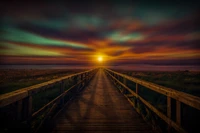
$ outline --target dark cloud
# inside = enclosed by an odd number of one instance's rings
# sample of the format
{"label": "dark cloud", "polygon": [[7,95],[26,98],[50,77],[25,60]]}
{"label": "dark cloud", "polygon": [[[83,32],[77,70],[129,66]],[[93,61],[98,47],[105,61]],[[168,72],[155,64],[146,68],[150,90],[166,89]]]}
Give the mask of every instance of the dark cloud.
{"label": "dark cloud", "polygon": [[132,65],[137,64],[152,65],[166,65],[164,66],[170,65],[168,66],[173,65],[198,65],[196,66],[200,65],[200,63],[199,59],[161,59],[163,60],[155,59],[139,59],[141,60],[131,59],[132,60],[128,59],[123,59],[123,60],[115,62],[110,63],[113,65]]}
{"label": "dark cloud", "polygon": [[[166,1],[160,2],[154,1],[130,1],[115,0],[101,1],[54,1],[23,1],[14,0],[10,1],[6,1],[1,3],[1,16],[2,20],[1,29],[1,38],[2,44],[11,43],[10,48],[0,47],[2,55],[11,55],[13,54],[8,52],[12,50],[31,48],[33,51],[39,49],[52,51],[57,55],[66,55],[67,57],[58,58],[39,56],[43,54],[38,52],[38,56],[33,58],[27,57],[11,57],[9,62],[7,56],[1,61],[10,65],[12,61],[19,64],[57,64],[80,65],[88,65],[89,63],[90,56],[101,52],[109,57],[110,64],[141,64],[164,65],[195,65],[199,64],[199,58],[197,52],[200,51],[199,42],[200,44],[199,34],[200,30],[199,25],[200,21],[198,5],[192,1],[172,1]],[[159,56],[161,52],[169,53],[172,56]],[[181,54],[179,59],[174,53]],[[119,60],[113,60],[111,59],[118,56]],[[182,55],[186,50],[188,55]],[[132,58],[134,60],[126,59],[126,57]],[[18,50],[17,54],[24,53],[19,51]],[[33,63],[29,61],[33,59]],[[151,58],[152,54],[156,56],[152,57]],[[141,60],[135,60],[139,58]]]}

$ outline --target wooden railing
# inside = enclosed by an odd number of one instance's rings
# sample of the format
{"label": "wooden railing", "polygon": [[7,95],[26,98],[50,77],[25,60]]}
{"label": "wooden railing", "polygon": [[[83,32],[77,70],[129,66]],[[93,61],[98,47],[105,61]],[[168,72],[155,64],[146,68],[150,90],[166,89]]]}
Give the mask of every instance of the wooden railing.
{"label": "wooden railing", "polygon": [[[85,87],[85,86],[91,79],[94,75],[98,69],[94,69],[86,71],[75,74],[70,75],[56,79],[46,82],[21,89],[8,93],[0,95],[0,103],[1,115],[4,115],[4,113],[9,113],[10,111],[13,112],[8,115],[9,116],[10,116],[12,120],[10,122],[14,121],[18,123],[19,122],[29,122],[29,123],[35,119],[42,114],[44,120],[40,120],[40,122],[39,127],[43,121],[53,112],[56,108],[58,112],[58,106],[60,110],[61,109],[65,103],[66,103],[83,88]],[[59,94],[53,99],[37,110],[33,110],[33,98],[36,95],[40,92],[47,92],[53,89],[55,89],[54,85],[57,85],[59,90],[58,89]],[[73,84],[68,88],[66,88],[67,85],[69,80],[73,81]],[[2,112],[5,108],[9,108],[8,112],[6,111]],[[38,128],[33,130],[36,130],[34,131],[30,130],[31,132],[35,132]],[[42,99],[43,98],[39,98],[39,100]],[[41,101],[36,101],[39,103]],[[66,98],[67,95],[67,100]],[[6,117],[4,120],[5,121]]]}
{"label": "wooden railing", "polygon": [[[165,87],[149,82],[145,81],[123,74],[113,71],[109,69],[105,69],[105,71],[110,78],[111,78],[114,83],[122,87],[121,92],[124,93],[124,95],[131,103],[136,109],[138,112],[137,107],[137,100],[139,100],[147,107],[163,120],[168,124],[168,129],[170,132],[172,126],[175,130],[182,133],[186,133],[186,131],[182,128],[181,123],[181,103],[183,103],[198,110],[200,110],[200,98],[189,94]],[[138,85],[144,86],[145,87],[151,90],[161,94],[167,97],[167,113],[166,115],[160,111],[146,100],[141,96],[140,96],[138,92],[139,88]],[[174,122],[171,117],[172,116],[172,112],[171,100],[174,99],[176,100],[176,119]],[[134,92],[131,88],[127,87],[126,82],[128,80],[135,83],[136,85],[135,87],[135,91]],[[130,100],[131,97],[136,97],[136,100],[134,101]],[[129,92],[128,94],[123,92],[125,92],[125,90]]]}

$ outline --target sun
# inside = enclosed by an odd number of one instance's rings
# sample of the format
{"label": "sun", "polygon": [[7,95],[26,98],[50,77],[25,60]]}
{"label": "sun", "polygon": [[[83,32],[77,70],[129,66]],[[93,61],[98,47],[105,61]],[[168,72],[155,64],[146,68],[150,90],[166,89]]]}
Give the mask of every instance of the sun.
{"label": "sun", "polygon": [[98,59],[99,62],[102,62],[103,60],[102,56],[99,56]]}

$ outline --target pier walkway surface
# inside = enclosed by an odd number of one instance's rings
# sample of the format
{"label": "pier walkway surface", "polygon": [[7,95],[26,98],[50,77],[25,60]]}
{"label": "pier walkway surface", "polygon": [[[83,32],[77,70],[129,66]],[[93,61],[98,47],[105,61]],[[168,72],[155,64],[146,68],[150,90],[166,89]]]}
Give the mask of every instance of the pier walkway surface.
{"label": "pier walkway surface", "polygon": [[82,92],[78,94],[75,99],[58,114],[53,123],[51,133],[75,133],[79,132],[84,133],[108,133],[112,132],[119,133],[124,133],[128,132],[135,133],[153,133],[151,126],[147,124],[137,112],[133,108],[126,98],[117,90],[108,78],[103,70],[99,69],[95,76]]}

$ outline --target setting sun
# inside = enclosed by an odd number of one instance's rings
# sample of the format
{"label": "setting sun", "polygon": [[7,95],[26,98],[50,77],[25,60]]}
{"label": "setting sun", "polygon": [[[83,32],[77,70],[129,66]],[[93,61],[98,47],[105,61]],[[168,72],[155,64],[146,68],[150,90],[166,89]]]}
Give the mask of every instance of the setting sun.
{"label": "setting sun", "polygon": [[100,55],[98,58],[99,63],[100,61],[101,63],[103,59]]}

